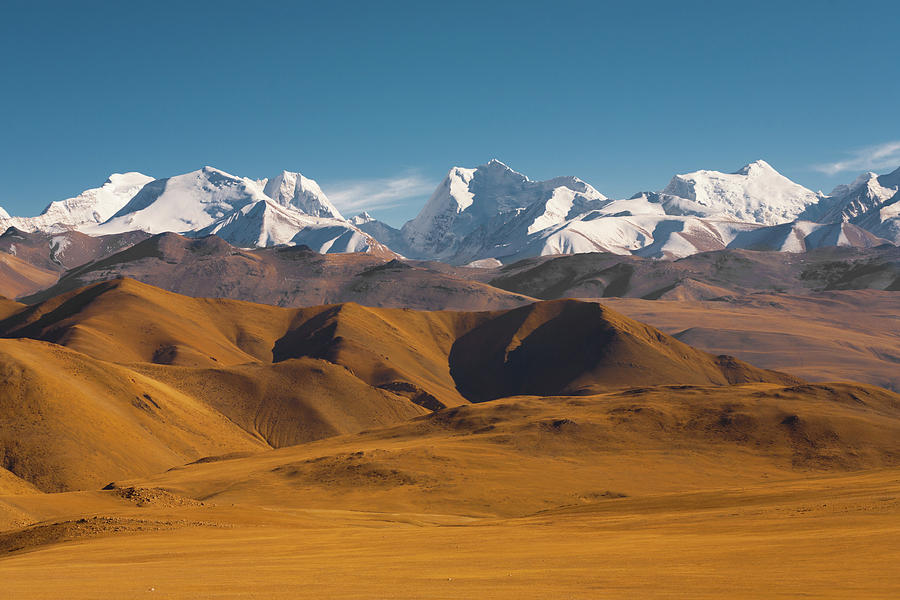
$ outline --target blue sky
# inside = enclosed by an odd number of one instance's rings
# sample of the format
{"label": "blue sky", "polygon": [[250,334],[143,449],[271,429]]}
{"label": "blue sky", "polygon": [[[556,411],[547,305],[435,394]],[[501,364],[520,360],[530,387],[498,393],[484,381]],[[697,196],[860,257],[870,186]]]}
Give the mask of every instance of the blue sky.
{"label": "blue sky", "polygon": [[101,184],[111,172],[137,170],[161,178],[209,165],[247,177],[266,177],[288,168],[316,179],[346,213],[362,207],[396,225],[413,215],[452,165],[474,166],[495,157],[535,179],[575,174],[613,198],[663,186],[674,173],[706,168],[730,171],[761,157],[799,183],[826,191],[868,169],[884,171],[900,166],[900,126],[897,28],[900,6],[897,2],[467,2],[164,2],[48,2],[4,0],[0,15],[0,205],[13,214],[34,215],[48,203]]}

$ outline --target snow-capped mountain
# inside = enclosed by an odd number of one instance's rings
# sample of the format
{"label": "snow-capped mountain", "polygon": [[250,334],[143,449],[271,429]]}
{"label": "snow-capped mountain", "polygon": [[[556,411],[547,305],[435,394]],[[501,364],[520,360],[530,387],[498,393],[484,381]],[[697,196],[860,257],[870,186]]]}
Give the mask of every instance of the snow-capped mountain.
{"label": "snow-capped mountain", "polygon": [[852,220],[852,223],[896,245],[900,245],[900,191],[880,205],[873,208]]}
{"label": "snow-capped mountain", "polygon": [[800,252],[823,246],[869,247],[886,243],[900,244],[900,169],[884,176],[868,172],[847,185],[837,186],[829,196],[818,194],[789,180],[764,161],[753,162],[733,173],[704,170],[675,176],[662,191],[640,193],[626,199],[610,199],[577,177],[562,177],[536,182],[495,159],[475,168],[453,167],[417,216],[398,230],[364,212],[346,220],[314,180],[287,170],[270,179],[257,180],[236,176],[211,167],[159,180],[137,173],[113,174],[103,186],[49,205],[39,217],[10,217],[0,208],[0,224],[24,231],[58,232],[72,229],[93,235],[140,231],[151,233],[174,232],[195,237],[215,234],[240,247],[302,244],[322,253],[359,252],[469,264],[506,263],[531,256],[591,252],[608,252],[662,258],[677,258],[704,251],[732,248]]}
{"label": "snow-capped mountain", "polygon": [[282,206],[295,208],[310,216],[344,219],[336,207],[332,204],[316,182],[296,172],[283,171],[282,173],[273,178],[266,181],[263,192],[278,204]]}
{"label": "snow-capped mountain", "polygon": [[872,172],[865,173],[856,178],[850,185],[838,185],[812,212],[819,222],[828,223],[844,221],[849,221],[883,205],[896,195],[900,186],[900,168],[891,173],[880,176]]}
{"label": "snow-capped mountain", "polygon": [[398,254],[407,256],[412,254],[409,249],[407,242],[401,231],[373,217],[366,212],[363,212],[353,217],[349,220],[355,227],[368,234],[383,244],[387,245],[390,249]]}
{"label": "snow-capped mountain", "polygon": [[84,226],[99,224],[107,220],[124,206],[139,192],[142,187],[154,179],[137,172],[129,172],[122,174],[112,174],[101,187],[87,190],[75,197],[50,203],[37,217],[11,217],[3,211],[0,219],[5,227],[13,226],[22,231],[48,231],[55,227],[59,229],[74,229]]}
{"label": "snow-capped mountain", "polygon": [[704,170],[675,176],[661,192],[662,201],[668,204],[667,214],[690,214],[703,217],[714,217],[768,225],[774,225],[795,220],[809,207],[817,204],[820,198],[817,194],[782,175],[763,160],[757,160],[732,173]]}
{"label": "snow-capped mountain", "polygon": [[297,245],[304,244],[320,252],[390,252],[383,245],[345,220],[329,201],[316,182],[297,173],[285,171],[271,179],[259,181],[232,175],[211,166],[200,170],[148,183],[106,222],[82,229],[93,234],[105,234],[136,230],[152,233],[175,232],[191,236],[216,234],[234,245],[245,247],[262,247],[283,244]]}
{"label": "snow-capped mountain", "polygon": [[536,183],[495,160],[476,169],[453,168],[419,215],[403,227],[403,234],[414,256],[444,260],[458,264],[469,264],[487,260],[510,262],[531,256],[591,252],[607,252],[663,258],[677,258],[704,251],[735,248],[800,252],[824,245],[845,245],[869,247],[886,241],[852,224],[832,226],[797,219],[801,215],[808,215],[829,199],[789,180],[763,160],[751,163],[732,174],[706,170],[675,176],[663,191],[638,194],[628,199],[610,200],[577,178],[560,178]]}
{"label": "snow-capped mountain", "polygon": [[607,198],[577,177],[561,177],[545,181],[533,181],[495,159],[474,169],[453,167],[418,215],[403,226],[402,232],[411,252],[418,256],[436,259],[447,259],[455,256],[466,242],[466,238],[479,230],[489,233],[501,228],[510,221],[526,213],[520,220],[528,234],[537,232],[586,211]]}
{"label": "snow-capped mountain", "polygon": [[199,170],[168,178],[155,180],[147,184],[107,221],[94,227],[82,229],[89,233],[120,233],[125,231],[140,230],[151,233],[195,231],[204,228],[249,204],[257,202],[266,198],[259,183],[249,179],[237,177],[211,167],[205,167]]}
{"label": "snow-capped mountain", "polygon": [[239,247],[265,247],[284,244],[295,245],[305,245],[320,253],[366,252],[386,255],[391,254],[390,250],[373,238],[343,219],[315,217],[281,205],[268,197],[241,208],[225,216],[208,226],[189,234],[198,237],[214,234]]}

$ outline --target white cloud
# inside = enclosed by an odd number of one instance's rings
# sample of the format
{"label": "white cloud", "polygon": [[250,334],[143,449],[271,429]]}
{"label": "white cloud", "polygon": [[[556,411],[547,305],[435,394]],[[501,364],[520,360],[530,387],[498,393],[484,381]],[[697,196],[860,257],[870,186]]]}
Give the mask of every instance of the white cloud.
{"label": "white cloud", "polygon": [[831,175],[848,171],[864,171],[896,168],[900,163],[900,141],[893,141],[852,151],[847,159],[840,161],[815,166],[815,170]]}
{"label": "white cloud", "polygon": [[347,214],[351,214],[365,210],[390,208],[403,205],[405,200],[430,195],[436,184],[427,180],[415,173],[411,173],[394,177],[352,180],[330,184],[325,191],[328,197],[339,209]]}

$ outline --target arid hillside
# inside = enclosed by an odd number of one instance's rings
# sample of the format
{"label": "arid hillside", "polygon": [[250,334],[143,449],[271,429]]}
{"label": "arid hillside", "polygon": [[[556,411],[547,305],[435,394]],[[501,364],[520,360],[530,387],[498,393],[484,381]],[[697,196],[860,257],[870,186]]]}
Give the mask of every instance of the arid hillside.
{"label": "arid hillside", "polygon": [[129,473],[146,474],[206,456],[263,447],[279,447],[393,423],[446,407],[520,394],[586,394],[638,385],[673,384],[800,383],[790,375],[758,369],[733,358],[702,353],[660,332],[593,303],[558,300],[500,312],[428,312],[370,308],[349,304],[290,309],[226,300],[185,297],[128,279],[91,285],[31,306],[9,304],[9,315],[1,322],[3,371],[2,465],[13,474],[47,491],[88,488]]}

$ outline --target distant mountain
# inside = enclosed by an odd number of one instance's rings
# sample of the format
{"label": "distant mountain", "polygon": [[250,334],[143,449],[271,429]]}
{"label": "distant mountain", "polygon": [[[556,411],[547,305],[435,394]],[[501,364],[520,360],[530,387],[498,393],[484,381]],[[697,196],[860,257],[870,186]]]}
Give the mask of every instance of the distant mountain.
{"label": "distant mountain", "polygon": [[732,173],[704,170],[675,176],[661,193],[667,200],[667,214],[689,214],[705,217],[715,217],[766,225],[774,225],[795,220],[806,210],[819,202],[820,198],[817,194],[783,176],[763,160],[757,160]]}
{"label": "distant mountain", "polygon": [[249,179],[237,177],[211,167],[205,167],[196,171],[164,179],[158,179],[146,185],[106,222],[85,230],[89,233],[120,233],[125,231],[140,230],[150,233],[183,232],[202,229],[247,205],[266,198],[259,184]]}
{"label": "distant mountain", "polygon": [[87,190],[75,197],[50,203],[39,216],[31,217],[9,217],[5,210],[0,213],[0,222],[6,227],[13,226],[24,232],[72,229],[104,222],[125,206],[142,188],[154,178],[135,172],[121,174],[112,174],[101,187]]}
{"label": "distant mountain", "polygon": [[17,257],[36,267],[57,272],[62,272],[105,257],[125,249],[147,238],[149,234],[142,232],[129,232],[122,234],[91,236],[75,230],[67,230],[46,232],[40,231],[26,232],[10,226],[4,233],[0,234],[0,251]]}
{"label": "distant mountain", "polygon": [[481,270],[479,280],[508,291],[542,299],[627,297],[655,300],[661,299],[704,300],[757,293],[782,292],[793,294],[834,290],[873,290],[900,291],[900,247],[885,245],[876,248],[820,247],[799,255],[776,251],[754,251],[730,249],[699,253],[673,261],[653,260],[637,256],[624,256],[608,253],[587,253],[574,255],[536,257],[501,267]]}
{"label": "distant mountain", "polygon": [[637,194],[628,199],[610,199],[574,175],[536,182],[495,159],[475,168],[453,167],[416,217],[397,229],[364,213],[346,220],[315,181],[297,172],[284,171],[272,178],[259,180],[235,176],[212,167],[155,181],[136,172],[112,176],[104,186],[51,205],[37,218],[0,217],[0,224],[17,230],[56,233],[75,230],[94,236],[136,231],[151,233],[176,232],[193,238],[216,234],[235,246],[245,248],[300,244],[322,253],[364,252],[380,256],[442,261],[454,265],[508,264],[528,257],[595,252],[673,259],[726,248],[799,252],[830,245],[868,248],[887,243],[900,244],[900,169],[886,175],[864,174],[848,185],[837,186],[830,195],[813,192],[787,178],[760,159],[732,173],[704,170],[674,176],[664,190]]}
{"label": "distant mountain", "polygon": [[264,193],[278,204],[284,207],[297,209],[305,214],[315,217],[323,217],[344,220],[341,214],[328,199],[317,183],[313,180],[305,177],[300,173],[284,171],[277,176],[265,182]]}
{"label": "distant mountain", "polygon": [[638,194],[628,199],[610,200],[574,176],[535,183],[496,160],[474,169],[453,168],[418,216],[403,227],[402,234],[410,255],[461,264],[474,263],[490,259],[508,263],[534,256],[603,252],[672,259],[725,248],[743,248],[800,252],[828,244],[869,248],[888,241],[855,225],[831,226],[797,221],[801,215],[809,215],[827,199],[789,180],[764,161],[755,161],[732,173],[701,171],[675,176],[663,191]]}
{"label": "distant mountain", "polygon": [[534,299],[501,290],[468,278],[464,273],[444,273],[428,263],[406,263],[373,253],[363,254],[321,254],[303,246],[240,250],[216,236],[194,239],[171,233],[154,236],[118,253],[70,270],[54,285],[55,277],[40,288],[48,288],[28,298],[29,302],[46,299],[92,283],[126,277],[175,292],[192,296],[227,298],[284,306],[305,306],[348,301],[374,306],[436,310],[484,310],[514,307],[529,303]]}
{"label": "distant mountain", "polygon": [[892,173],[880,176],[872,172],[868,172],[861,175],[849,185],[838,185],[820,204],[809,211],[814,220],[825,223],[848,221],[858,218],[866,213],[883,205],[896,195],[900,186],[900,167]]}
{"label": "distant mountain", "polygon": [[304,245],[322,254],[331,253],[366,252],[385,256],[395,256],[390,250],[375,239],[342,219],[315,217],[280,205],[266,198],[247,205],[221,218],[210,225],[189,234],[197,238],[215,234],[236,246],[246,248],[282,245]]}
{"label": "distant mountain", "polygon": [[262,247],[285,244],[293,245],[304,244],[320,252],[373,252],[389,256],[391,252],[371,236],[359,230],[343,218],[314,181],[299,174],[285,171],[270,180],[256,181],[235,176],[210,166],[197,171],[165,179],[156,180],[146,185],[108,221],[85,229],[89,234],[105,234],[136,230],[152,233],[177,232],[200,237],[215,234],[239,247]]}
{"label": "distant mountain", "polygon": [[[483,238],[492,237],[500,229],[507,231],[507,238],[527,236],[580,214],[607,198],[577,177],[561,177],[545,181],[533,181],[495,159],[474,169],[453,167],[418,215],[403,226],[402,233],[414,257],[437,259],[454,259],[462,250],[471,258],[484,258],[478,250],[485,245]],[[479,244],[474,250],[472,244]]]}
{"label": "distant mountain", "polygon": [[885,239],[896,245],[900,245],[900,192],[885,203],[872,209],[853,219],[852,223]]}

